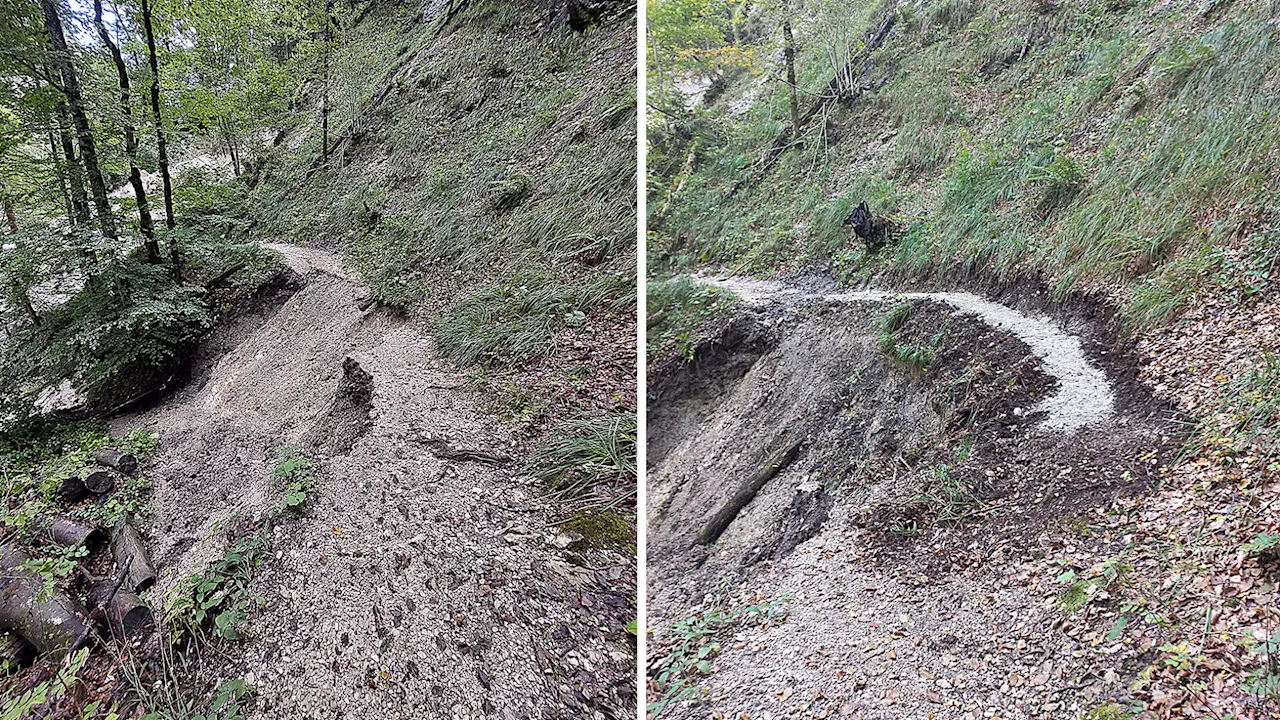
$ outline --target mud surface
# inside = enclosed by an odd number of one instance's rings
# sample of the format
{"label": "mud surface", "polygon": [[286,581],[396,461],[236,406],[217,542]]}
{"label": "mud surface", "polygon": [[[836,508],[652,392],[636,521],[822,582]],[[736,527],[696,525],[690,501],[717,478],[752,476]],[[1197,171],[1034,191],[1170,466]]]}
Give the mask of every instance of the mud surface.
{"label": "mud surface", "polygon": [[226,531],[239,518],[260,518],[281,496],[269,478],[281,446],[294,445],[315,455],[318,481],[302,517],[277,526],[271,547],[274,559],[261,566],[251,591],[262,598],[262,608],[249,619],[246,641],[208,672],[210,681],[243,675],[257,690],[253,718],[626,717],[634,714],[634,655],[623,626],[633,610],[614,588],[635,567],[622,557],[596,557],[555,548],[553,513],[515,466],[440,460],[420,438],[446,438],[460,446],[510,453],[509,431],[482,409],[487,400],[438,357],[422,329],[386,313],[359,309],[368,289],[335,256],[315,250],[277,245],[306,286],[256,321],[228,328],[212,342],[228,351],[190,386],[156,408],[117,420],[114,432],[150,427],[160,435],[160,451],[148,473],[154,478],[154,518],[147,529],[149,546],[161,566],[161,580],[150,596],[156,606],[181,577],[201,570],[227,547]]}
{"label": "mud surface", "polygon": [[[829,293],[771,283],[729,283],[748,302],[688,365],[663,367],[651,378],[649,504],[649,617],[658,650],[670,625],[705,609],[778,601],[791,613],[787,622],[762,628],[748,624],[721,641],[725,650],[692,695],[663,713],[675,717],[851,717],[876,718],[1076,717],[1091,702],[1124,695],[1134,668],[1109,665],[1059,628],[1058,587],[1025,582],[1045,552],[1051,529],[1107,508],[1118,496],[1150,489],[1172,445],[1167,435],[1168,411],[1126,375],[1106,371],[1114,362],[1076,332],[1042,316],[966,294]],[[800,457],[759,490],[713,546],[697,545],[697,533],[777,446],[801,442]],[[932,348],[923,364],[889,351],[881,335],[888,310],[906,301],[912,309],[893,339],[900,348]]]}

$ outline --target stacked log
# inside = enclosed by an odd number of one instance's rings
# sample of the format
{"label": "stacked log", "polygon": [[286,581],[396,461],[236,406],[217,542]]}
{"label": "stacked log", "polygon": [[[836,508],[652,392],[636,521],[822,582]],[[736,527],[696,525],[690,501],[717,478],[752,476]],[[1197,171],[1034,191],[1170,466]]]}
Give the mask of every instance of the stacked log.
{"label": "stacked log", "polygon": [[56,588],[46,593],[45,581],[39,574],[21,566],[31,558],[16,545],[0,543],[0,627],[18,634],[38,651],[60,661],[72,646],[87,633],[87,612],[81,604]]}

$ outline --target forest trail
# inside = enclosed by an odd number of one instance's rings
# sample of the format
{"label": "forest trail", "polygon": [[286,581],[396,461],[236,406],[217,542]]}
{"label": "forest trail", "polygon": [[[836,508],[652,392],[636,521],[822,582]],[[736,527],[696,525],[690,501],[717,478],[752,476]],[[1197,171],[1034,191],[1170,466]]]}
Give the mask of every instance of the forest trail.
{"label": "forest trail", "polygon": [[252,322],[220,328],[215,342],[232,349],[185,388],[155,408],[114,421],[116,433],[146,427],[158,433],[161,447],[152,465],[154,515],[147,530],[150,548],[163,569],[153,605],[181,578],[221,556],[236,526],[264,515],[282,497],[269,478],[282,446],[295,446],[315,460],[317,480],[302,516],[276,526],[267,560],[250,587],[263,603],[249,618],[246,644],[233,649],[240,657],[210,671],[211,676],[243,677],[257,689],[253,718],[542,717],[613,717],[594,691],[606,683],[631,685],[628,641],[610,635],[597,614],[626,603],[607,589],[612,577],[571,562],[555,545],[553,509],[539,498],[539,488],[512,463],[494,465],[436,456],[442,439],[455,447],[509,455],[509,432],[484,409],[487,399],[437,355],[427,335],[412,323],[377,309],[359,310],[368,290],[337,256],[320,250],[270,244],[306,282],[296,294]]}
{"label": "forest trail", "polygon": [[944,303],[963,313],[976,316],[991,327],[1013,334],[1026,343],[1042,362],[1044,372],[1058,381],[1059,390],[1032,410],[1047,412],[1041,427],[1072,433],[1087,425],[1105,421],[1115,414],[1115,396],[1110,378],[1085,354],[1080,338],[1064,330],[1047,317],[1032,317],[1009,307],[966,292],[902,292],[873,289],[818,294],[806,293],[779,282],[738,278],[701,280],[707,284],[733,292],[747,302],[756,303],[780,298],[806,302],[883,302],[921,299]]}
{"label": "forest trail", "polygon": [[[700,278],[696,281],[734,292],[744,302],[715,339],[701,346],[693,364],[651,380],[650,433],[649,478],[649,615],[658,643],[671,642],[669,628],[712,607],[729,614],[767,605],[788,617],[764,623],[748,615],[724,638],[709,673],[697,676],[689,694],[702,702],[673,702],[661,717],[930,719],[1070,718],[1108,699],[1126,700],[1136,662],[1127,649],[1103,648],[1076,627],[1088,613],[1063,616],[1055,557],[1071,554],[1054,531],[1065,521],[1088,523],[1120,497],[1151,486],[1168,442],[1164,410],[1099,357],[1097,339],[1046,318],[963,292],[826,291],[771,281]],[[694,539],[778,448],[799,444],[800,452],[749,499],[716,542],[704,546]],[[913,304],[899,337],[939,343],[924,367],[908,368],[887,353],[880,338],[880,320],[904,300]]]}

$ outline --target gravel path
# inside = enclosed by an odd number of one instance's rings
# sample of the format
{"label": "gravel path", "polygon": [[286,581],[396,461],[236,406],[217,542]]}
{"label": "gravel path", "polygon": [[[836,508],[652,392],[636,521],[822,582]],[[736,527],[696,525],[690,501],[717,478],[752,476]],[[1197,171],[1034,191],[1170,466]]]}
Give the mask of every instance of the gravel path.
{"label": "gravel path", "polygon": [[1070,434],[1088,425],[1103,422],[1115,415],[1115,397],[1111,382],[1104,371],[1089,359],[1083,349],[1080,338],[1064,331],[1048,318],[1031,317],[1008,307],[965,292],[894,292],[874,289],[843,293],[809,294],[775,281],[732,278],[728,279],[701,279],[705,283],[733,292],[750,304],[782,298],[804,301],[848,302],[920,299],[946,303],[962,313],[978,316],[992,327],[1012,333],[1028,345],[1042,361],[1044,372],[1056,378],[1060,384],[1058,392],[1047,398],[1033,410],[1048,413],[1041,426],[1047,430],[1056,430]]}
{"label": "gravel path", "polygon": [[[316,457],[318,481],[305,516],[278,526],[271,545],[275,560],[263,564],[251,590],[264,601],[249,623],[246,643],[229,649],[238,658],[219,670],[226,678],[242,674],[258,691],[253,718],[468,718],[615,717],[608,691],[634,687],[634,659],[628,639],[610,631],[597,613],[616,599],[608,591],[627,562],[590,570],[583,558],[558,548],[552,509],[541,501],[531,479],[517,475],[514,464],[496,466],[436,458],[425,438],[446,438],[456,446],[502,452],[510,447],[508,432],[483,409],[489,400],[436,355],[429,339],[411,323],[357,306],[369,291],[334,255],[314,250],[272,244],[308,283],[218,362],[204,385],[188,388],[158,408],[118,421],[117,432],[145,426],[159,432],[162,447],[151,471],[155,484],[150,543],[164,570],[151,602],[159,606],[165,589],[221,554],[236,517],[259,517],[279,496],[267,481],[281,445],[297,445]],[[372,401],[352,419],[350,406],[343,409],[348,435],[331,438],[345,367],[353,361],[372,378]]]}

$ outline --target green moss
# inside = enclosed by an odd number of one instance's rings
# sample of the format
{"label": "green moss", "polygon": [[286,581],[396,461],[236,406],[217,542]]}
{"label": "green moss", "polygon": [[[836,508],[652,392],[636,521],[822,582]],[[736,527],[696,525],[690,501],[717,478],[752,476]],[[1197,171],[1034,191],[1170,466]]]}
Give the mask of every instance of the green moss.
{"label": "green moss", "polygon": [[1110,702],[1101,704],[1091,709],[1083,716],[1083,720],[1130,720],[1134,716],[1117,703]]}
{"label": "green moss", "polygon": [[574,515],[560,525],[561,531],[577,533],[583,537],[582,544],[595,548],[611,548],[631,553],[635,553],[636,533],[633,523],[621,515],[612,511],[586,510]]}

